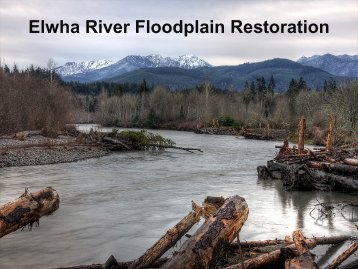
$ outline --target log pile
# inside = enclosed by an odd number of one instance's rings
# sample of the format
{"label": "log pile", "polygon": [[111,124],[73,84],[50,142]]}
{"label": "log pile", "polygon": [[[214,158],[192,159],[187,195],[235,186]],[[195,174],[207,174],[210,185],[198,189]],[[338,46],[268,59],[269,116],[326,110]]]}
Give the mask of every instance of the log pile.
{"label": "log pile", "polygon": [[266,166],[260,166],[257,168],[259,179],[281,179],[287,190],[315,190],[332,191],[353,192],[358,191],[358,144],[353,144],[349,147],[339,147],[327,152],[325,149],[319,149],[313,150],[304,148],[303,153],[299,154],[297,148],[289,148],[286,140],[275,159],[268,161]]}
{"label": "log pile", "polygon": [[304,147],[305,118],[301,118],[299,124],[299,137],[298,146],[290,148],[287,140],[285,140],[283,146],[275,146],[280,149],[276,157],[272,160],[267,162],[267,166],[259,166],[257,169],[259,178],[264,179],[281,179],[287,190],[315,190],[353,192],[358,191],[358,143],[353,143],[349,145],[343,145],[339,147],[334,147],[336,128],[336,116],[330,116],[330,125],[325,148],[316,148],[310,149]]}

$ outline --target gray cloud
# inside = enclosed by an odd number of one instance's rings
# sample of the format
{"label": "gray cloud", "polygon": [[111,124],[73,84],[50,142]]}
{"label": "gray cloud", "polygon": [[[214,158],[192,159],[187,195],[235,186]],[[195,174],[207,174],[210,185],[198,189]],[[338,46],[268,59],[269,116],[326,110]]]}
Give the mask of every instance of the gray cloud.
{"label": "gray cloud", "polygon": [[[0,57],[10,64],[15,62],[21,66],[32,64],[44,66],[49,57],[53,57],[59,65],[69,61],[77,61],[95,59],[108,59],[117,60],[129,54],[144,54],[156,53],[166,56],[175,56],[188,53],[196,54],[215,65],[228,64],[237,64],[278,57],[296,59],[303,55],[330,53],[339,54],[358,54],[358,38],[356,32],[358,21],[358,3],[354,0],[333,1],[329,0],[303,1],[265,1],[261,0],[247,1],[221,1],[217,0],[201,1],[163,1],[155,0],[95,1],[83,0],[75,1],[65,0],[61,1],[21,0],[0,0]],[[245,22],[255,23],[267,20],[271,22],[284,23],[295,22],[306,19],[316,23],[325,22],[330,24],[330,34],[293,35],[283,34],[229,34],[229,27],[231,19],[240,19]],[[81,34],[32,34],[28,32],[30,19],[42,19],[54,23],[62,19],[69,23],[79,23],[82,27],[86,19],[102,20],[109,23],[131,23],[131,32],[127,34],[85,34],[82,29]],[[188,22],[197,19],[208,23],[211,19],[226,24],[226,34],[192,35],[188,37],[176,34],[135,34],[133,26],[136,19],[149,19],[153,22],[176,22],[181,19]]]}

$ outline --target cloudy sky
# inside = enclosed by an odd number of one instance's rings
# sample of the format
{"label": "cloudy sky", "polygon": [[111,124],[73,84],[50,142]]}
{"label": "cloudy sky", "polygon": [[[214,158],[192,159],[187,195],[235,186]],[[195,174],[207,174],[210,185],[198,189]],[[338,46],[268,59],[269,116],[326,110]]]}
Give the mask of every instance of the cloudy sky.
{"label": "cloudy sky", "polygon": [[[303,55],[308,56],[327,53],[338,54],[358,54],[358,0],[340,0],[334,1],[318,0],[304,1],[292,0],[288,1],[258,0],[193,0],[189,1],[181,0],[168,1],[150,0],[110,0],[106,1],[78,0],[74,1],[66,0],[0,0],[0,58],[8,64],[16,63],[22,67],[32,64],[45,66],[48,58],[53,57],[58,65],[71,61],[105,59],[118,60],[129,54],[159,54],[172,57],[185,54],[194,54],[214,65],[237,64],[263,60],[278,57],[296,60]],[[80,34],[29,34],[29,21],[32,19],[44,20],[50,23],[56,23],[62,20],[69,23],[77,23],[84,27],[86,19],[99,20],[110,23],[131,23],[130,34],[86,34],[83,28]],[[230,34],[230,21],[236,19],[251,23],[262,23],[266,20],[278,23],[296,23],[300,20],[317,23],[329,23],[330,34],[297,34],[293,35],[283,34]],[[179,34],[135,34],[134,25],[137,19],[144,19],[162,23],[167,22],[174,23],[181,19],[189,23],[197,19],[201,22],[208,22],[212,19],[216,22],[225,23],[226,34],[198,34],[185,37]]]}

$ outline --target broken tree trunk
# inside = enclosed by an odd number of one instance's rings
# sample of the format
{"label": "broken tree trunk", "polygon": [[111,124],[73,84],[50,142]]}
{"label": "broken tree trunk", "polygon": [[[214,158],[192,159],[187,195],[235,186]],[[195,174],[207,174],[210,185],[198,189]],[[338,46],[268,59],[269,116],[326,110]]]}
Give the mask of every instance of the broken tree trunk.
{"label": "broken tree trunk", "polygon": [[168,250],[175,245],[178,240],[189,231],[194,224],[200,221],[200,211],[192,211],[186,216],[177,224],[173,227],[168,230],[165,235],[161,238],[150,248],[139,258],[132,263],[129,267],[131,269],[138,269],[147,268],[155,261],[159,258]]}
{"label": "broken tree trunk", "polygon": [[208,196],[204,201],[203,206],[201,210],[202,214],[201,215],[206,219],[207,219],[211,216],[224,204],[225,200],[225,198],[223,197],[218,197]]}
{"label": "broken tree trunk", "polygon": [[34,193],[27,193],[27,191],[16,200],[12,202],[6,204],[0,207],[0,238],[25,226],[28,225],[32,226],[32,224],[38,222],[42,216],[49,215],[55,211],[59,208],[60,199],[58,193],[52,187],[48,187]]}
{"label": "broken tree trunk", "polygon": [[304,140],[306,125],[306,121],[304,117],[301,117],[299,124],[298,144],[298,154],[302,154],[304,151]]}
{"label": "broken tree trunk", "polygon": [[293,232],[292,237],[294,241],[295,246],[299,256],[292,259],[287,260],[285,263],[285,269],[318,269],[318,267],[315,263],[313,257],[313,256],[310,252],[308,245],[302,231],[298,230]]}
{"label": "broken tree trunk", "polygon": [[334,269],[338,268],[338,266],[342,263],[351,255],[356,251],[358,250],[358,242],[354,242],[350,247],[341,254],[331,263],[324,269]]}
{"label": "broken tree trunk", "polygon": [[336,125],[336,117],[335,115],[331,115],[329,118],[329,132],[327,136],[326,143],[326,151],[332,151],[334,146],[335,133]]}
{"label": "broken tree trunk", "polygon": [[247,218],[249,210],[245,199],[239,196],[233,196],[225,201],[224,205],[218,210],[216,214],[208,219],[196,232],[193,236],[189,238],[167,263],[163,265],[162,269],[175,268],[188,269],[197,268],[195,269],[206,268],[215,263],[218,257],[227,244],[231,243],[238,234]]}
{"label": "broken tree trunk", "polygon": [[[246,269],[257,268],[271,264],[279,261],[281,257],[281,251],[282,250],[278,249],[273,251],[245,261],[242,263],[235,264],[224,268],[226,269]],[[334,236],[332,237],[319,237],[310,239],[306,239],[307,246],[311,249],[317,245],[336,244],[343,242],[350,239],[350,236]],[[286,247],[295,250],[296,248],[295,243]]]}

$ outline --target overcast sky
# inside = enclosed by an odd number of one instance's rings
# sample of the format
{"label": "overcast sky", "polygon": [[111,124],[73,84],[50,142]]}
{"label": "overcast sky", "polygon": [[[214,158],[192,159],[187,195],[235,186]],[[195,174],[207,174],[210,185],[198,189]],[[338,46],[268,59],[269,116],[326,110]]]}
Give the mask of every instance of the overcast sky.
{"label": "overcast sky", "polygon": [[[257,61],[279,57],[296,60],[303,55],[308,56],[327,53],[338,54],[358,54],[358,0],[323,1],[319,0],[303,1],[293,0],[289,1],[241,0],[193,0],[189,1],[181,0],[168,1],[150,0],[109,1],[57,0],[0,0],[0,56],[8,64],[16,63],[22,67],[32,64],[45,66],[48,58],[53,57],[58,65],[71,61],[77,61],[103,59],[118,60],[130,54],[137,54],[141,55],[156,54],[173,57],[184,54],[194,54],[214,65],[231,65]],[[29,34],[29,19],[36,19],[54,23],[60,20],[70,23],[77,23],[84,27],[86,19],[101,20],[110,23],[131,23],[131,31],[127,34],[86,34],[82,28],[80,34]],[[230,34],[230,21],[234,19],[239,19],[244,22],[261,23],[265,21],[280,23],[288,23],[306,19],[310,22],[319,23],[329,23],[330,34],[297,34],[293,35],[281,34]],[[136,19],[149,19],[153,22],[167,22],[174,23],[181,19],[188,23],[196,19],[207,23],[212,19],[225,24],[226,34],[199,34],[186,37],[179,34],[136,34],[133,27]]]}

